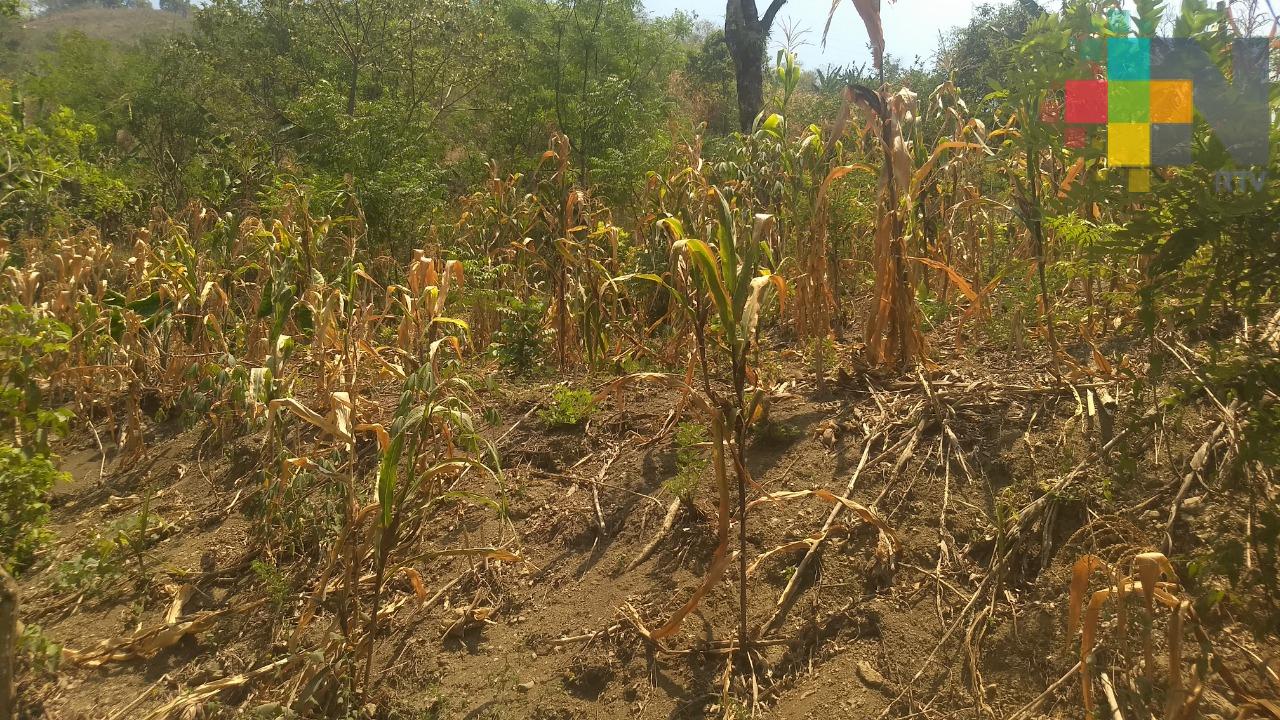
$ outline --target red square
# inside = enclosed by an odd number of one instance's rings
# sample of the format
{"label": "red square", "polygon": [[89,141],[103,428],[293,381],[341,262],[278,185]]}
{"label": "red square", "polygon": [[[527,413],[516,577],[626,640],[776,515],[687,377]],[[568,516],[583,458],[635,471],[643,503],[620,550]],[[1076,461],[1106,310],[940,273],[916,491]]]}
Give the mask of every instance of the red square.
{"label": "red square", "polygon": [[1106,124],[1108,120],[1108,85],[1106,81],[1067,81],[1066,86],[1066,122],[1073,124]]}
{"label": "red square", "polygon": [[1065,129],[1065,143],[1068,148],[1077,149],[1086,147],[1087,143],[1087,131],[1085,127],[1081,126],[1070,126]]}

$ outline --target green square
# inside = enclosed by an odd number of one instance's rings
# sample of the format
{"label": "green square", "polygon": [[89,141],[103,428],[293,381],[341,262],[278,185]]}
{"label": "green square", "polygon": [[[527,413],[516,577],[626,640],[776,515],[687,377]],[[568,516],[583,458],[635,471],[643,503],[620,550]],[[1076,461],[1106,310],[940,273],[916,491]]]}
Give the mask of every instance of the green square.
{"label": "green square", "polygon": [[1108,84],[1108,115],[1110,123],[1146,123],[1150,121],[1150,82],[1128,81],[1113,81]]}
{"label": "green square", "polygon": [[1105,46],[1102,38],[1089,36],[1079,39],[1078,47],[1081,59],[1087,62],[1102,63],[1104,59],[1104,50]]}

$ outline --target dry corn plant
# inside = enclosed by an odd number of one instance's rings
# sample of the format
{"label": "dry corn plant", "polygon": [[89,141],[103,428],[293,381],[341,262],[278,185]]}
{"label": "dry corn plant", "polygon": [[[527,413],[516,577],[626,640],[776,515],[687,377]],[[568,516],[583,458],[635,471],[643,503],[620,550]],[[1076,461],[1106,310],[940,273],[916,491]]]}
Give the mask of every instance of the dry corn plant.
{"label": "dry corn plant", "polygon": [[875,172],[870,166],[859,163],[844,164],[842,139],[848,126],[853,100],[852,92],[846,91],[841,111],[824,142],[821,130],[815,127],[800,141],[800,147],[813,157],[809,171],[813,179],[809,202],[809,217],[803,228],[792,228],[797,232],[806,232],[805,242],[796,242],[795,250],[799,273],[794,282],[796,292],[792,315],[797,339],[813,341],[814,377],[820,391],[825,390],[825,344],[832,334],[832,321],[836,311],[838,288],[837,260],[833,265],[829,237],[831,226],[831,201],[834,184],[854,171]]}
{"label": "dry corn plant", "polygon": [[[1082,703],[1086,718],[1094,717],[1094,654],[1103,642],[1098,636],[1101,625],[1101,610],[1108,601],[1114,601],[1117,622],[1113,635],[1118,646],[1120,664],[1132,655],[1128,648],[1129,629],[1129,599],[1141,598],[1145,618],[1139,623],[1142,639],[1143,674],[1149,687],[1154,683],[1157,669],[1152,632],[1157,604],[1171,610],[1167,635],[1168,655],[1163,716],[1169,720],[1181,720],[1198,717],[1197,707],[1205,688],[1207,670],[1211,666],[1220,671],[1233,687],[1238,687],[1218,658],[1214,657],[1212,647],[1189,601],[1180,596],[1177,576],[1168,559],[1160,552],[1147,552],[1132,556],[1127,573],[1122,567],[1110,565],[1100,558],[1092,555],[1083,556],[1073,564],[1068,613],[1068,637],[1073,639],[1080,630],[1079,663]],[[1183,676],[1183,628],[1189,623],[1193,626],[1204,655],[1189,683]],[[1108,586],[1090,593],[1090,577],[1099,570],[1108,576]],[[1113,717],[1122,711],[1111,688],[1107,686],[1107,701]]]}
{"label": "dry corn plant", "polygon": [[[427,340],[436,328],[466,328],[463,322],[444,316],[447,287],[458,266],[446,265],[442,275],[433,261],[418,254],[409,269],[407,287],[393,291],[412,293],[428,305],[408,319],[399,316],[397,346],[387,349],[348,340],[340,350],[331,339],[350,335],[348,328],[363,311],[342,312],[344,302],[334,301],[322,316],[312,355],[325,352],[335,355],[336,374],[348,390],[330,392],[328,414],[320,414],[296,397],[277,397],[268,403],[273,421],[267,431],[279,471],[268,487],[276,521],[263,523],[264,532],[295,534],[298,527],[312,537],[318,528],[303,519],[324,512],[325,506],[314,507],[316,495],[342,515],[337,535],[315,537],[309,547],[328,547],[322,570],[313,581],[291,640],[296,646],[324,608],[333,609],[333,635],[342,641],[325,643],[303,673],[303,704],[318,710],[332,709],[344,697],[373,686],[373,657],[381,620],[405,601],[386,602],[387,582],[393,578],[406,577],[420,603],[427,596],[416,561],[465,555],[511,562],[519,560],[515,553],[496,546],[417,552],[418,539],[435,502],[464,496],[449,493],[472,467],[501,484],[501,476],[480,460],[485,453],[464,400],[472,391],[456,374],[455,361],[445,359],[445,348],[460,358],[462,344],[456,334]],[[377,406],[358,397],[357,390],[375,379],[360,380],[357,374],[360,356],[369,357],[372,372],[402,379],[401,400],[389,423],[374,422]],[[372,498],[361,487],[357,435],[374,434],[380,458]],[[321,431],[316,444],[305,450],[289,440],[300,433],[286,431],[283,413]],[[377,282],[358,268],[352,272],[351,285]],[[419,368],[414,349],[424,347],[425,361]],[[281,544],[264,537],[268,550]],[[385,321],[396,322],[396,315],[383,314]]]}
{"label": "dry corn plant", "polygon": [[[950,291],[954,287],[970,305],[961,316],[961,321],[984,315],[990,294],[1000,282],[999,276],[989,281],[984,278],[981,266],[981,238],[987,213],[999,206],[980,191],[984,160],[991,155],[986,139],[986,128],[980,119],[968,117],[968,107],[952,82],[946,82],[935,89],[929,100],[930,111],[944,122],[943,134],[935,141],[930,155],[915,172],[911,184],[917,210],[912,219],[913,232],[920,237],[920,256],[911,259],[937,272],[939,288],[936,292],[944,304],[949,302]],[[925,273],[925,286],[931,286],[930,273]],[[952,157],[943,162],[943,153],[951,153]]]}
{"label": "dry corn plant", "polygon": [[400,351],[411,356],[421,356],[426,346],[433,342],[441,324],[451,324],[459,327],[465,332],[468,328],[464,322],[444,315],[445,302],[450,292],[460,286],[464,279],[462,263],[456,260],[448,260],[441,262],[426,256],[425,250],[415,249],[408,270],[407,287],[392,285],[386,289],[389,303],[395,302],[402,318],[397,329],[397,344]]}
{"label": "dry corn plant", "polygon": [[455,244],[461,247],[461,255],[483,269],[478,276],[470,279],[466,318],[470,326],[473,342],[480,348],[487,347],[501,323],[502,302],[505,294],[523,292],[522,280],[514,271],[516,262],[523,259],[525,244],[539,221],[537,195],[523,193],[521,188],[524,178],[521,174],[501,176],[495,162],[489,164],[490,175],[482,190],[462,198],[459,216],[452,229]]}
{"label": "dry corn plant", "polygon": [[[693,142],[682,146],[682,164],[668,176],[650,173],[643,205],[648,209],[641,221],[641,236],[647,240],[640,262],[638,277],[662,277],[678,291],[683,291],[685,275],[671,271],[672,248],[686,233],[710,235],[716,215],[713,205],[715,197],[704,171],[707,169],[701,156],[701,142],[699,138]],[[689,348],[689,339],[695,330],[691,314],[679,311],[678,298],[660,287],[650,300],[652,309],[642,329],[642,340],[649,339],[660,327],[667,330],[669,338],[658,353],[666,366],[680,366]]]}
{"label": "dry corn plant", "polygon": [[571,347],[580,344],[589,364],[594,366],[601,360],[606,341],[606,326],[608,319],[602,316],[599,290],[610,275],[601,261],[605,254],[601,247],[602,240],[616,247],[617,231],[606,220],[607,212],[583,189],[575,184],[571,164],[571,148],[567,137],[558,133],[552,135],[550,146],[540,160],[545,173],[538,184],[538,222],[531,237],[521,239],[520,249],[550,286],[551,305],[549,321],[555,332],[557,362],[562,369],[571,362]]}
{"label": "dry corn plant", "polygon": [[[871,308],[866,328],[866,353],[872,364],[907,366],[925,357],[927,350],[920,330],[921,319],[908,262],[906,223],[912,201],[912,179],[915,169],[906,136],[915,121],[916,95],[907,88],[891,95],[886,87],[877,90],[851,85],[852,100],[872,113],[871,124],[879,140],[882,162],[877,200],[873,250],[873,261],[876,277]],[[861,18],[871,41],[874,65],[883,80],[884,35],[880,13],[880,0],[850,0]],[[824,43],[841,0],[833,0],[823,36]]]}
{"label": "dry corn plant", "polygon": [[883,156],[875,223],[873,260],[876,276],[871,309],[866,328],[866,345],[868,358],[873,364],[907,366],[923,358],[927,351],[920,329],[922,323],[908,261],[906,220],[911,203],[911,180],[915,168],[903,131],[914,122],[916,95],[905,88],[891,95],[886,91],[877,92],[855,87],[853,91],[857,102],[872,113]]}

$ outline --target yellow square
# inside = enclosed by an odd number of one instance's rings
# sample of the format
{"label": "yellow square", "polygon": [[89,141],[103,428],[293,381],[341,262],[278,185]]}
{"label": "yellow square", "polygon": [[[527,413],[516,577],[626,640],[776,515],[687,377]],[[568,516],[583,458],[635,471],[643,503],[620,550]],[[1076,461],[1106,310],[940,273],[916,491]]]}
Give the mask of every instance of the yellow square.
{"label": "yellow square", "polygon": [[1150,192],[1151,186],[1151,171],[1147,168],[1133,168],[1128,171],[1128,190],[1132,193],[1143,193]]}
{"label": "yellow square", "polygon": [[1145,123],[1113,123],[1108,125],[1108,163],[1113,167],[1150,167],[1150,125]]}
{"label": "yellow square", "polygon": [[1150,86],[1150,122],[1155,123],[1166,123],[1189,124],[1193,119],[1193,81],[1151,81]]}

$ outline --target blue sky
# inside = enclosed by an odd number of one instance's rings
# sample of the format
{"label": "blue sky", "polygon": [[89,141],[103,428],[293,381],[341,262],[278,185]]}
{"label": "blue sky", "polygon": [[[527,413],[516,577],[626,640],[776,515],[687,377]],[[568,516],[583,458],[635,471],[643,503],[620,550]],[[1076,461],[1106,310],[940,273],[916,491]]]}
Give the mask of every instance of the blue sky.
{"label": "blue sky", "polygon": [[[809,43],[799,49],[800,61],[809,67],[870,61],[866,32],[852,4],[845,0],[835,14],[826,48],[821,47],[821,34],[831,6],[830,0],[789,0],[780,12],[771,37],[771,49],[775,49],[784,36],[783,28],[790,27],[808,32],[801,39]],[[892,4],[884,2],[882,11],[888,53],[908,60],[918,55],[929,62],[938,44],[938,32],[968,23],[974,6],[982,4],[982,0],[900,0]],[[666,15],[680,8],[720,27],[723,23],[726,0],[644,0],[645,5],[653,14]],[[756,0],[760,13],[764,12],[769,0]]]}
{"label": "blue sky", "polygon": [[[821,48],[821,33],[831,6],[830,0],[789,0],[778,15],[779,20],[771,36],[772,51],[784,36],[783,27],[809,31],[801,38],[809,43],[799,49],[800,61],[808,67],[820,67],[830,64],[846,65],[852,62],[870,62],[866,33],[856,12],[848,0],[843,0],[836,13],[826,48]],[[909,62],[917,56],[930,63],[938,45],[939,33],[968,23],[975,7],[988,1],[992,4],[1003,4],[1009,0],[899,0],[893,3],[884,0],[882,9],[887,52]],[[650,13],[663,16],[681,8],[719,26],[723,25],[725,0],[643,0]],[[1180,6],[1180,0],[1169,0],[1170,13]],[[762,14],[769,0],[755,0]],[[1055,9],[1060,3],[1042,0],[1042,4]]]}

